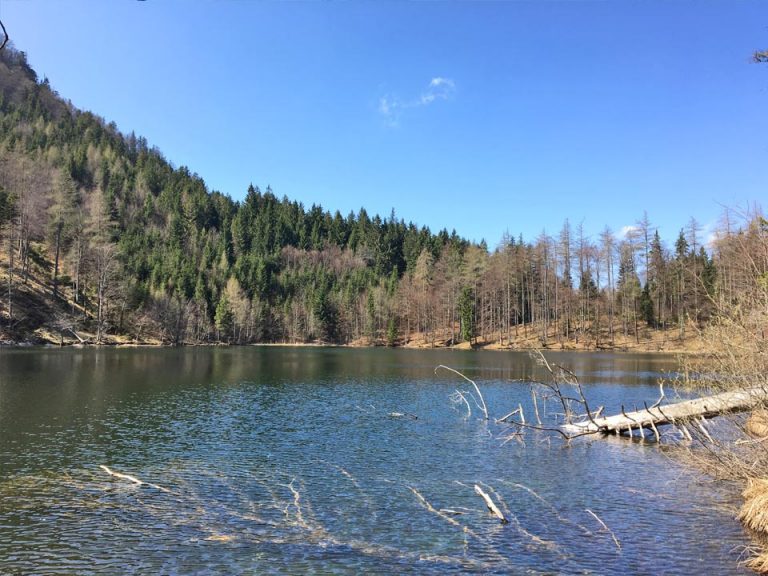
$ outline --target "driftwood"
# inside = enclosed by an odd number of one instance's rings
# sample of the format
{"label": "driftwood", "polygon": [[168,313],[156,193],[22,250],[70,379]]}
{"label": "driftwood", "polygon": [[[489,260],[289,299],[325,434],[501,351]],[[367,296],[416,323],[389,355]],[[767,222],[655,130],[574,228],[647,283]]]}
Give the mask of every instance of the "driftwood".
{"label": "driftwood", "polygon": [[117,478],[129,481],[137,485],[143,485],[146,483],[133,476],[113,471],[105,465],[99,465],[100,468],[110,475]]}
{"label": "driftwood", "polygon": [[81,344],[89,343],[88,342],[88,340],[84,339],[77,334],[72,328],[66,327],[61,329],[61,333],[66,332],[68,332],[75,336]]}
{"label": "driftwood", "polygon": [[409,418],[413,420],[418,420],[418,416],[414,414],[407,412],[391,412],[387,415],[392,418]]}
{"label": "driftwood", "polygon": [[662,406],[658,404],[632,412],[625,412],[622,407],[622,414],[597,418],[593,417],[586,421],[566,424],[561,427],[567,434],[599,433],[597,432],[619,434],[624,431],[629,431],[632,435],[632,430],[651,429],[658,438],[657,426],[669,424],[678,424],[685,435],[690,436],[683,423],[692,421],[702,430],[701,420],[723,414],[746,411],[768,400],[768,391],[760,387],[727,392],[714,395]]}
{"label": "driftwood", "polygon": [[137,486],[147,486],[168,493],[172,493],[170,490],[161,486],[144,481],[130,475],[114,471],[105,465],[98,465],[102,470],[113,477],[131,482]]}
{"label": "driftwood", "polygon": [[476,483],[473,488],[477,494],[482,497],[489,511],[500,520],[502,524],[510,523],[501,511],[496,505],[488,494],[481,489]]}

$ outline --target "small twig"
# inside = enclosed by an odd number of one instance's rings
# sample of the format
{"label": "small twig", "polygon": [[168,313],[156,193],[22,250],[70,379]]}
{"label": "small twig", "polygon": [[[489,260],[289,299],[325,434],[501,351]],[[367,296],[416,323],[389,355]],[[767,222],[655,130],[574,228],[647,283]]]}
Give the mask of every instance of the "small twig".
{"label": "small twig", "polygon": [[111,469],[104,465],[100,465],[98,466],[108,474],[114,477],[126,480],[138,485],[142,485],[146,483],[133,476],[125,474],[112,471]]}
{"label": "small twig", "polygon": [[520,406],[519,408],[512,411],[504,416],[500,418],[495,420],[496,423],[500,423],[507,422],[510,417],[516,414],[520,413],[522,418],[522,422],[525,423],[524,417],[522,417],[521,410]]}
{"label": "small twig", "polygon": [[143,481],[133,476],[126,474],[116,472],[104,465],[99,465],[100,468],[110,475],[117,478],[129,481],[139,486],[145,485],[167,493],[173,493],[168,489],[161,486]]}
{"label": "small twig", "polygon": [[[464,395],[460,390],[456,389],[455,394],[457,398],[456,402],[460,401],[458,399],[462,400],[466,405],[467,407],[468,412],[466,418],[468,420],[471,415],[471,407],[469,403]],[[453,402],[453,396],[455,395],[451,395],[451,399]]]}
{"label": "small twig", "polygon": [[636,424],[636,420],[626,414],[624,406],[622,403],[621,408],[621,412],[623,416],[632,422],[635,422]]}
{"label": "small twig", "polygon": [[532,425],[518,422],[514,422],[514,425],[523,428],[528,428],[536,430],[552,432],[557,432],[566,440],[571,440],[582,436],[599,434],[603,430],[587,430],[574,434],[570,434],[562,430],[558,427],[552,427]]}
{"label": "small twig", "polygon": [[533,402],[534,410],[538,426],[542,424],[541,420],[539,416],[537,400],[537,396],[535,392],[535,390],[531,389],[532,398]]}
{"label": "small twig", "polygon": [[619,541],[613,532],[595,513],[588,509],[585,509],[585,511],[594,517],[600,524],[604,529],[610,533],[617,548],[621,551],[621,546]]}
{"label": "small twig", "polygon": [[660,442],[660,435],[656,426],[653,420],[652,421],[651,419],[650,424],[654,433],[657,443]]}
{"label": "small twig", "polygon": [[562,516],[554,505],[547,500],[532,489],[520,483],[513,483],[502,480],[501,482],[507,485],[524,490],[540,501],[551,510],[560,522],[573,525],[579,528],[587,535],[591,535],[593,533],[585,527]]}
{"label": "small twig", "polygon": [[704,422],[705,424],[705,419],[701,416],[699,422],[697,422],[699,428],[706,437],[710,442],[710,443],[715,444],[715,442],[705,427]]}
{"label": "small twig", "polygon": [[445,520],[451,524],[459,527],[463,527],[459,522],[449,516],[445,513],[440,510],[435,509],[426,499],[422,494],[412,487],[408,486],[408,487],[418,499],[423,507],[429,511],[437,515]]}
{"label": "small twig", "polygon": [[651,408],[655,408],[659,406],[664,398],[665,398],[665,395],[663,387],[663,381],[659,382],[660,395],[659,399],[651,406]]}

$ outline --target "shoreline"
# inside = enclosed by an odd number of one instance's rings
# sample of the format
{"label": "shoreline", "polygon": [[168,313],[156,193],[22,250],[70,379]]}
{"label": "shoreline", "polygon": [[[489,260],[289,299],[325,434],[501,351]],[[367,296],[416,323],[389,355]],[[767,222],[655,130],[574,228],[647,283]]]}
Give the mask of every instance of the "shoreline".
{"label": "shoreline", "polygon": [[107,341],[99,344],[91,342],[80,342],[73,339],[58,343],[49,340],[37,341],[0,341],[0,350],[74,348],[84,349],[167,348],[224,347],[309,348],[373,349],[380,348],[425,351],[423,350],[439,350],[469,352],[485,351],[492,352],[528,352],[537,351],[548,352],[628,354],[645,354],[698,356],[706,354],[706,350],[694,350],[675,347],[667,348],[649,347],[603,346],[599,348],[582,346],[562,347],[509,346],[492,343],[471,346],[466,343],[451,346],[447,345],[412,344],[389,346],[382,344],[352,343],[340,344],[313,342],[261,342],[244,344],[219,342],[197,343],[184,342],[176,344],[159,342],[125,341]]}

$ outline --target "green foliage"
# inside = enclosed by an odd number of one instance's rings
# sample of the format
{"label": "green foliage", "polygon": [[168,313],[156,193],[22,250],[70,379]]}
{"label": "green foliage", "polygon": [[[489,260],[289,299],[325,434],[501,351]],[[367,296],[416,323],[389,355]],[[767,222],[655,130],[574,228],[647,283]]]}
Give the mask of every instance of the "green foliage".
{"label": "green foliage", "polygon": [[701,247],[698,255],[698,259],[701,263],[701,283],[707,295],[714,296],[717,277],[717,270],[713,260],[706,252],[703,247]]}
{"label": "green foliage", "polygon": [[313,305],[313,311],[319,326],[319,336],[322,341],[334,343],[338,338],[338,317],[336,308],[330,298],[326,288],[322,287],[316,292]]}
{"label": "green foliage", "polygon": [[651,327],[655,327],[656,323],[654,313],[654,307],[649,286],[647,282],[640,294],[639,305],[641,318]]}
{"label": "green foliage", "polygon": [[15,211],[15,202],[13,196],[0,185],[0,228],[14,217]]}
{"label": "green foliage", "polygon": [[471,342],[475,335],[475,323],[474,296],[471,288],[467,286],[462,288],[459,298],[458,306],[461,325],[461,338],[465,341]]}
{"label": "green foliage", "polygon": [[231,338],[234,321],[234,315],[227,297],[225,293],[220,298],[216,307],[215,316],[215,325],[219,335],[219,340],[225,339],[228,340]]}
{"label": "green foliage", "polygon": [[397,324],[395,316],[390,316],[388,320],[387,327],[387,346],[391,347],[395,346],[398,336],[398,331]]}

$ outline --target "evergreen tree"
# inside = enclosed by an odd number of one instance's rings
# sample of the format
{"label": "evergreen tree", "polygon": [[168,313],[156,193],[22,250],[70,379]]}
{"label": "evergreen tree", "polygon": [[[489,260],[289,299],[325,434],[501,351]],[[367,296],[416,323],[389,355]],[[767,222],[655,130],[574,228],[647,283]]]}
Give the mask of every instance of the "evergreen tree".
{"label": "evergreen tree", "polygon": [[234,321],[234,315],[227,297],[226,293],[223,293],[220,298],[216,307],[215,316],[214,320],[216,329],[218,333],[218,340],[221,341],[224,339],[229,342],[231,338]]}
{"label": "evergreen tree", "polygon": [[640,295],[639,304],[641,317],[649,327],[655,327],[654,306],[651,296],[649,285],[650,284],[646,283]]}
{"label": "evergreen tree", "polygon": [[335,307],[329,297],[327,289],[323,287],[316,292],[313,308],[314,315],[319,325],[319,336],[321,340],[332,343],[337,341],[338,335],[338,315]]}
{"label": "evergreen tree", "polygon": [[461,325],[460,330],[461,336],[464,341],[468,341],[471,345],[472,340],[475,336],[475,321],[474,298],[473,291],[469,286],[464,286],[461,291],[458,304],[460,320]]}
{"label": "evergreen tree", "polygon": [[394,347],[397,340],[398,334],[397,323],[394,315],[389,317],[387,325],[387,345],[390,347]]}

